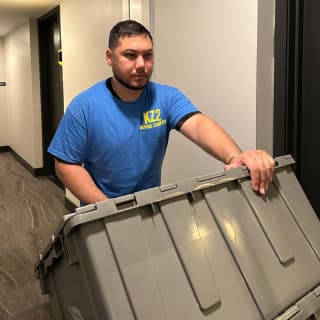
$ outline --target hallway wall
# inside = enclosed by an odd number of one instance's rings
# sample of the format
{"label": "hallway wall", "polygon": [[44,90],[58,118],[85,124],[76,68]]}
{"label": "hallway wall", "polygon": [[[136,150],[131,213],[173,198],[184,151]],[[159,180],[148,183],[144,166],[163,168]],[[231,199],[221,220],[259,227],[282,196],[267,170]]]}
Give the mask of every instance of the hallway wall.
{"label": "hallway wall", "polygon": [[6,91],[5,104],[8,116],[8,135],[7,144],[21,157],[34,168],[42,167],[41,120],[39,75],[38,58],[38,47],[36,21],[30,19],[7,35],[4,40],[4,49],[5,71],[7,84]]}
{"label": "hallway wall", "polygon": [[256,107],[257,111],[256,116],[256,120],[257,124],[256,129],[256,147],[259,149],[264,149],[273,154],[273,116],[274,94],[274,39],[275,17],[275,0],[270,1],[258,0],[258,20],[257,55],[257,69],[256,102]]}
{"label": "hallway wall", "polygon": [[[111,69],[106,63],[105,54],[108,44],[108,33],[114,23],[122,19],[124,12],[128,12],[121,1],[115,0],[93,0],[89,2],[84,0],[73,0],[65,1],[61,0],[60,6],[61,18],[61,39],[63,51],[63,75],[64,97],[64,104],[65,110],[75,95],[97,82],[111,76]],[[67,198],[78,206],[78,201],[67,189]]]}
{"label": "hallway wall", "polygon": [[111,76],[111,70],[107,65],[105,59],[105,52],[107,47],[108,35],[107,33],[113,24],[122,19],[122,2],[115,0],[94,0],[89,2],[84,0],[74,0],[64,1],[62,0],[60,4],[61,20],[61,37],[63,52],[63,60],[64,64],[63,69],[64,99],[65,109],[73,97],[81,91],[92,85],[96,82]]}
{"label": "hallway wall", "polygon": [[[5,92],[7,87],[0,87],[0,146],[4,146],[8,145],[8,126],[7,113],[7,109],[5,103]],[[0,81],[6,81],[5,71],[4,54],[4,39],[0,37]]]}
{"label": "hallway wall", "polygon": [[[155,39],[156,57],[154,79],[160,82],[171,84],[179,88],[205,113],[216,119],[231,135],[243,150],[255,149],[258,145],[272,153],[273,69],[273,39],[274,1],[270,1],[268,5],[262,4],[263,0],[247,0],[238,4],[231,0],[224,1],[200,0],[196,2],[189,0],[177,0],[173,2],[169,0],[151,0],[151,24]],[[163,182],[167,183],[177,180],[223,170],[223,164],[215,160],[197,147],[193,145],[178,133],[173,132],[169,145],[163,172]]]}

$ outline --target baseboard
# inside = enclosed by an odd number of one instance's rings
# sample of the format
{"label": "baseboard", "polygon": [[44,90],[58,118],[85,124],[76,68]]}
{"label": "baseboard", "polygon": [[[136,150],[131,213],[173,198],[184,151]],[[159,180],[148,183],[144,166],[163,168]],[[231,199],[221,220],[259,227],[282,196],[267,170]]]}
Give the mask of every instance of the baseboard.
{"label": "baseboard", "polygon": [[[43,176],[47,176],[49,180],[50,180],[54,183],[59,187],[64,189],[64,187],[62,183],[54,177],[50,176],[48,176],[44,169],[45,168],[34,168],[18,154],[9,146],[0,146],[0,153],[10,152],[19,163],[29,172],[35,177]],[[70,212],[74,212],[77,207],[73,202],[66,198],[65,199],[65,208]]]}
{"label": "baseboard", "polygon": [[9,152],[12,150],[9,146],[0,146],[0,153],[4,153]]}
{"label": "baseboard", "polygon": [[65,208],[71,213],[75,212],[75,210],[77,207],[74,203],[67,198],[65,196]]}
{"label": "baseboard", "polygon": [[58,176],[52,175],[45,175],[46,177],[60,188],[62,189],[66,189],[65,188],[63,184],[57,177]]}
{"label": "baseboard", "polygon": [[34,168],[25,160],[9,146],[0,146],[0,153],[10,152],[19,163],[29,172],[35,177],[47,175],[44,169],[45,168]]}
{"label": "baseboard", "polygon": [[28,171],[34,176],[36,176],[36,174],[39,174],[38,170],[34,168],[25,160],[18,154],[12,149],[10,148],[11,149],[10,151],[11,153],[18,162]]}

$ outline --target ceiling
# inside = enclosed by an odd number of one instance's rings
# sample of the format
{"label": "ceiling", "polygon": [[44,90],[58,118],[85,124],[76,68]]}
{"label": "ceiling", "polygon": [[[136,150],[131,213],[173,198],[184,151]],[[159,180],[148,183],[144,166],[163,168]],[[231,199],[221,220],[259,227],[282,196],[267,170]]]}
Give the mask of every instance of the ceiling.
{"label": "ceiling", "polygon": [[0,0],[0,37],[5,36],[9,32],[28,19],[28,17],[36,18],[41,16],[49,10],[59,3],[59,0]]}

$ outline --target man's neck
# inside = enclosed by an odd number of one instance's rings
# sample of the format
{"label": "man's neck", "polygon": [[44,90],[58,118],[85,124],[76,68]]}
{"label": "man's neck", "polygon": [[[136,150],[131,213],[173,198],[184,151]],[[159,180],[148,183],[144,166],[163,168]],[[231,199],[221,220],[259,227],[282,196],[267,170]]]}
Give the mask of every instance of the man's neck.
{"label": "man's neck", "polygon": [[122,84],[114,77],[111,80],[111,84],[114,91],[121,100],[127,102],[132,102],[138,99],[142,93],[143,91],[143,89],[139,90],[133,90],[126,87]]}

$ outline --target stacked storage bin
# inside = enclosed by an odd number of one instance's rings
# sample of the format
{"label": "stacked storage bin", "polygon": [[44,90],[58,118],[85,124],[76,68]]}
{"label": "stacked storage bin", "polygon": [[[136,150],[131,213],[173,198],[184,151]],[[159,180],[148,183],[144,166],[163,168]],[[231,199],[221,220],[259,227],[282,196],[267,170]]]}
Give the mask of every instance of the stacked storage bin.
{"label": "stacked storage bin", "polygon": [[293,160],[291,156],[275,158],[277,164],[274,179],[266,196],[261,196],[252,191],[249,173],[245,167],[206,176],[186,180],[80,208],[75,213],[65,217],[36,266],[36,274],[40,281],[43,293],[49,293],[55,319],[101,319],[124,320],[128,319],[149,320],[222,320],[239,319],[254,320],[261,319],[294,320],[317,319],[320,312],[320,223],[302,190],[292,170]]}

